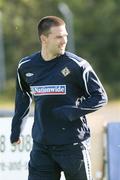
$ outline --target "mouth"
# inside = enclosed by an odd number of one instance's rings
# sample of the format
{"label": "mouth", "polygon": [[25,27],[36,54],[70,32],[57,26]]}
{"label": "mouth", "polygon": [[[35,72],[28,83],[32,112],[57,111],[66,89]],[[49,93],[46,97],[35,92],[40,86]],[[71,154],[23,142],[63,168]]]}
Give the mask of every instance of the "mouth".
{"label": "mouth", "polygon": [[65,48],[65,46],[60,46],[59,48],[62,50],[66,49]]}
{"label": "mouth", "polygon": [[59,47],[59,54],[64,54],[65,50],[65,47],[61,46],[63,47]]}

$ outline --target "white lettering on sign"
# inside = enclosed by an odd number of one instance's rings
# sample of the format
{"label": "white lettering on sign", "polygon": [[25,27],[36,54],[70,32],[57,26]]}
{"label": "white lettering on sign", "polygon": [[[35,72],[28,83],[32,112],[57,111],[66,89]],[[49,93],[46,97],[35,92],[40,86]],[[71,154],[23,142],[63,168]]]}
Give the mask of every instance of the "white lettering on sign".
{"label": "white lettering on sign", "polygon": [[9,176],[9,180],[26,180],[28,175],[28,164],[31,148],[32,150],[32,143],[31,130],[33,122],[33,118],[31,116],[27,121],[27,122],[23,131],[21,134],[21,144],[17,145],[11,145],[10,140],[11,126],[11,122],[12,118],[0,118],[0,125],[1,123],[0,130],[0,180],[7,179],[8,179]]}

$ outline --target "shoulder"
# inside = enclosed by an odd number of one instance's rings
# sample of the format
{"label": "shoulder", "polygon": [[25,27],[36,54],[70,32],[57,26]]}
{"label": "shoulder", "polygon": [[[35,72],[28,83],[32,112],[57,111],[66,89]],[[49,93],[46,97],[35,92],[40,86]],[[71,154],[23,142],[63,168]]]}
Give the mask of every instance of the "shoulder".
{"label": "shoulder", "polygon": [[66,50],[65,54],[67,58],[72,62],[70,63],[76,64],[76,66],[82,69],[83,68],[84,69],[88,67],[90,67],[90,65],[88,61],[77,55],[70,52],[67,52]]}
{"label": "shoulder", "polygon": [[36,62],[33,60],[37,59],[40,53],[41,52],[37,52],[33,54],[25,57],[20,60],[18,64],[18,68],[20,68],[24,66],[26,66],[30,64]]}

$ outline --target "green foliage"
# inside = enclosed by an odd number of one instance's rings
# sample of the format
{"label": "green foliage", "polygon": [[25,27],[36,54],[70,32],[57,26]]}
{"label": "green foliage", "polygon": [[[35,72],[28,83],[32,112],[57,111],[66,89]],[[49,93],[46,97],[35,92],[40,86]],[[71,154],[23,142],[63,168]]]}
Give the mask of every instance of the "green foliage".
{"label": "green foliage", "polygon": [[[92,65],[102,81],[105,83],[109,93],[111,97],[120,96],[119,90],[120,90],[119,80],[120,62],[120,12],[120,1],[116,0],[100,0],[102,1],[94,0],[73,0],[69,1],[65,0],[63,1],[68,4],[69,7],[73,13],[74,19],[75,43],[76,49],[76,53],[89,61]],[[40,47],[37,34],[37,24],[40,18],[47,15],[57,15],[63,17],[58,8],[58,4],[62,1],[60,0],[22,0],[4,0],[0,0],[0,8],[3,14],[4,36],[5,52],[7,72],[7,76],[8,80],[15,78],[17,64],[19,60],[23,57],[28,55],[36,51],[40,50]]]}
{"label": "green foliage", "polygon": [[4,103],[9,104],[7,103],[12,102],[13,103],[15,99],[15,80],[13,79],[9,79],[11,80],[7,80],[6,84],[7,84],[5,88],[5,89],[0,92],[0,100],[1,104],[6,104]]}

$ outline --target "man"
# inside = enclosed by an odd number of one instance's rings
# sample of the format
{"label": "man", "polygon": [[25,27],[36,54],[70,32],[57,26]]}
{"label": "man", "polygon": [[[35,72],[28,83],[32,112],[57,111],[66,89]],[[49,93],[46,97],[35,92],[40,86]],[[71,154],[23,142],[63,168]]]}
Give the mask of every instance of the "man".
{"label": "man", "polygon": [[60,173],[63,171],[67,180],[92,180],[90,160],[87,145],[87,143],[90,137],[90,131],[87,125],[86,114],[93,112],[97,110],[107,103],[107,96],[105,91],[97,76],[88,62],[74,54],[65,51],[67,40],[67,33],[64,21],[58,17],[54,16],[48,16],[41,19],[38,25],[38,32],[41,45],[41,51],[24,58],[19,63],[17,73],[16,103],[15,108],[15,114],[12,121],[11,143],[20,144],[20,135],[25,118],[28,114],[32,96],[33,96],[35,103],[35,113],[34,122],[32,130],[33,146],[30,156],[29,169],[29,180],[60,180]]}

